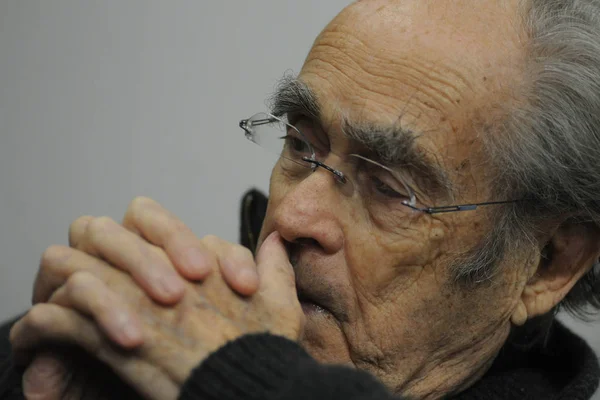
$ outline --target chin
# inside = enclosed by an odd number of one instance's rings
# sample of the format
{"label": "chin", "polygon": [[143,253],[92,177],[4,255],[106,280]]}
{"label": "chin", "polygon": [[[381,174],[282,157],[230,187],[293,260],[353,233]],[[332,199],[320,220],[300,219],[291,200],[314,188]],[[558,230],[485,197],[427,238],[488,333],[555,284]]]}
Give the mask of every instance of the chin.
{"label": "chin", "polygon": [[302,335],[299,340],[299,344],[315,359],[319,362],[329,364],[339,364],[352,365],[348,351],[348,346],[339,325],[332,315],[325,312],[305,312],[306,320]]}

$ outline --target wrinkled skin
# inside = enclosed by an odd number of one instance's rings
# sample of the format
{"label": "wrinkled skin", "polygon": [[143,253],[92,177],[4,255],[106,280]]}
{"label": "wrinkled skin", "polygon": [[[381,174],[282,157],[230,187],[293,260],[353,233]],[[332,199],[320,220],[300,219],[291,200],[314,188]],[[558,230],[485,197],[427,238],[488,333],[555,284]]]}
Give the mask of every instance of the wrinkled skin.
{"label": "wrinkled skin", "polygon": [[[332,293],[326,304],[331,312],[308,312],[303,344],[319,361],[352,365],[370,371],[395,391],[429,399],[463,388],[485,372],[508,336],[512,317],[535,259],[513,258],[504,263],[517,268],[504,268],[495,285],[467,291],[455,284],[448,268],[458,255],[477,245],[491,225],[485,210],[432,216],[404,210],[383,215],[363,204],[356,193],[346,194],[327,171],[320,169],[301,181],[286,174],[279,164],[274,168],[270,183],[270,203],[260,239],[276,229],[287,241],[304,243],[295,247],[297,284],[309,294]],[[488,201],[489,187],[475,123],[490,105],[492,99],[511,98],[510,86],[518,82],[522,50],[519,44],[520,28],[511,24],[518,12],[515,2],[487,2],[449,1],[440,6],[440,0],[412,0],[404,1],[360,1],[344,11],[320,34],[298,77],[314,91],[321,108],[320,133],[333,153],[326,161],[344,172],[344,165],[336,155],[355,151],[355,144],[344,136],[341,127],[342,114],[351,119],[387,126],[396,121],[423,135],[417,140],[419,147],[443,165],[459,192],[455,202]],[[432,204],[449,204],[445,198],[430,196]]]}
{"label": "wrinkled skin", "polygon": [[[426,215],[399,205],[382,205],[364,198],[354,184],[337,184],[330,173],[321,168],[301,179],[285,170],[280,162],[275,166],[271,179],[269,207],[260,237],[260,245],[275,230],[287,243],[306,322],[299,343],[321,362],[345,364],[370,371],[392,390],[418,399],[435,399],[463,390],[486,372],[513,327],[547,312],[557,305],[600,255],[600,234],[597,229],[568,221],[568,216],[557,216],[540,230],[537,242],[500,260],[498,272],[490,282],[467,287],[456,282],[450,267],[482,241],[492,228],[490,209],[481,208],[474,212]],[[439,164],[456,189],[452,196],[414,184],[421,200],[432,206],[496,200],[490,194],[493,172],[489,171],[481,135],[497,133],[481,128],[497,121],[497,111],[519,100],[526,46],[517,0],[404,0],[400,1],[362,0],[348,7],[320,34],[298,77],[315,93],[321,109],[317,135],[330,151],[325,162],[354,178],[345,155],[363,150],[342,132],[342,118],[381,127],[399,125],[416,133],[418,151]],[[141,263],[109,261],[108,270],[118,264],[154,300],[176,309],[182,293],[164,293],[155,285],[174,270],[189,280],[203,279],[218,269],[231,289],[252,298],[259,280],[241,279],[240,263],[254,266],[247,258],[230,263],[216,255],[233,244],[199,246],[214,261],[195,271],[182,258],[182,243],[198,245],[197,238],[176,221],[173,229],[156,215],[174,221],[165,213],[150,212],[145,200],[142,215],[148,230],[127,228],[153,242],[166,265],[153,271],[138,268]],[[41,302],[67,279],[63,272],[52,280],[52,271],[65,269],[60,260],[41,272],[36,292]],[[42,337],[54,325],[39,311],[38,318],[26,317],[21,322],[22,331]],[[102,255],[95,247],[109,248],[118,259],[130,252],[111,242],[116,237],[109,235],[93,247],[79,249],[92,256]],[[108,314],[94,320],[118,345],[122,327],[111,326],[118,319]],[[121,372],[121,377],[145,387],[145,376]],[[159,346],[146,345],[148,354],[164,359]],[[81,333],[74,329],[63,335],[77,344]],[[282,250],[278,261],[268,257],[269,262],[290,267]],[[220,329],[200,333],[210,340],[223,334]],[[13,331],[13,345],[29,336]],[[222,284],[223,296],[215,296],[218,302],[233,294]],[[202,359],[197,357],[178,375],[186,377],[192,365]],[[272,302],[268,301],[254,311],[261,316]],[[122,305],[117,301],[107,312],[116,313]],[[173,398],[179,389],[174,385],[171,394],[159,398]],[[283,320],[271,312],[274,321]]]}
{"label": "wrinkled skin", "polygon": [[[150,199],[140,199],[132,202],[129,215],[138,215],[135,233],[107,218],[80,218],[72,225],[70,242],[77,247],[52,246],[45,251],[40,264],[40,274],[36,290],[36,299],[41,301],[11,327],[10,338],[13,354],[17,360],[24,361],[43,346],[52,352],[38,355],[23,376],[23,392],[28,399],[53,400],[69,396],[77,398],[91,390],[104,397],[110,380],[99,383],[106,375],[97,370],[76,368],[85,358],[68,365],[69,357],[53,358],[68,348],[47,347],[49,343],[75,345],[108,366],[123,380],[145,398],[156,400],[175,399],[194,368],[199,365],[212,353],[230,341],[247,334],[267,332],[297,341],[302,331],[303,314],[295,289],[294,273],[281,237],[275,232],[263,241],[254,265],[247,265],[260,277],[260,283],[251,296],[240,296],[239,289],[248,290],[249,286],[235,284],[237,278],[227,277],[226,264],[241,265],[254,262],[248,250],[212,236],[199,239],[175,217]],[[158,243],[167,248],[196,249],[202,253],[207,271],[202,282],[183,282],[183,294],[169,293],[182,299],[165,307],[150,296],[148,292],[166,294],[153,279],[134,278],[136,266],[167,276],[175,270],[170,257]],[[186,272],[198,271],[198,264],[184,258]],[[47,365],[46,372],[39,371],[40,363]]]}

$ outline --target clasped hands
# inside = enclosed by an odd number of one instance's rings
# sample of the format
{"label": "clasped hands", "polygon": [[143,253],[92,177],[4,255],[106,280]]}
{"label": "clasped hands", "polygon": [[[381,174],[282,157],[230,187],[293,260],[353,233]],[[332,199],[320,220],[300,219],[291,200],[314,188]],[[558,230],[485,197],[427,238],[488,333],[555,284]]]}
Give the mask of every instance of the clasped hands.
{"label": "clasped hands", "polygon": [[[297,340],[302,330],[303,314],[296,295],[294,274],[281,238],[275,231],[265,239],[255,260],[247,249],[212,236],[199,239],[178,219],[154,201],[146,198],[137,198],[131,203],[121,225],[108,218],[81,217],[72,224],[69,231],[69,247],[53,246],[44,251],[34,287],[33,308],[12,327],[10,338],[16,359],[35,361],[35,350],[49,343],[65,343],[77,345],[107,365],[146,398],[160,400],[177,398],[182,385],[195,367],[227,342],[249,333],[268,332]],[[53,399],[52,395],[36,393],[30,397]]]}

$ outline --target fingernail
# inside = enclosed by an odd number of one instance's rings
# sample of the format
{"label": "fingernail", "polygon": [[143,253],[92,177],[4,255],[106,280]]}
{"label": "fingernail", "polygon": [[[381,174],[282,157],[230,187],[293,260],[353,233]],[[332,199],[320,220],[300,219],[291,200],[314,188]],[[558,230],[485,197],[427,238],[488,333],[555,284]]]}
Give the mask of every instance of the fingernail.
{"label": "fingernail", "polygon": [[115,319],[115,321],[118,326],[119,331],[119,335],[127,342],[133,341],[137,341],[141,333],[137,328],[135,324],[131,319],[130,315],[126,312],[119,312]]}
{"label": "fingernail", "polygon": [[252,286],[256,285],[258,281],[258,276],[256,270],[253,268],[247,267],[243,267],[239,272],[239,277],[240,281]]}
{"label": "fingernail", "polygon": [[42,356],[44,357],[40,357],[34,361],[32,370],[35,375],[40,376],[46,377],[52,375],[62,372],[62,363],[53,357]]}
{"label": "fingernail", "polygon": [[193,247],[189,248],[183,252],[183,259],[184,265],[187,270],[191,272],[196,272],[200,274],[204,274],[209,272],[210,268],[209,261],[205,254],[198,248]]}
{"label": "fingernail", "polygon": [[227,275],[231,277],[233,276],[238,283],[241,284],[252,293],[258,284],[258,276],[254,266],[252,265],[248,265],[247,262],[239,260],[233,257],[222,260],[221,267],[226,271]]}
{"label": "fingernail", "polygon": [[23,389],[26,394],[31,395],[29,394],[43,393],[55,387],[62,382],[61,378],[65,371],[61,362],[53,357],[45,356],[40,356],[34,360],[34,361],[26,371],[23,377]]}
{"label": "fingernail", "polygon": [[141,333],[139,329],[136,327],[134,323],[129,323],[123,327],[123,335],[126,340],[130,342],[134,342],[138,341],[141,337]]}
{"label": "fingernail", "polygon": [[169,275],[167,276],[163,276],[159,278],[159,283],[161,287],[165,294],[173,295],[177,295],[181,293],[184,288],[183,283],[179,277],[174,275]]}
{"label": "fingernail", "polygon": [[237,260],[230,257],[225,257],[221,262],[221,267],[230,277],[231,275],[232,274],[239,274],[240,270],[239,263]]}

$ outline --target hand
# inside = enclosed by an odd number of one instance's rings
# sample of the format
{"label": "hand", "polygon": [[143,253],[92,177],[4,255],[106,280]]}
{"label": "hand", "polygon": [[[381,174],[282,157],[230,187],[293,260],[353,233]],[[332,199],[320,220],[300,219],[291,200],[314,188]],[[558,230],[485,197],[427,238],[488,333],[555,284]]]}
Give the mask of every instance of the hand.
{"label": "hand", "polygon": [[94,359],[85,352],[78,348],[70,348],[66,346],[57,350],[55,344],[52,352],[41,351],[36,354],[36,365],[38,369],[29,368],[22,379],[27,381],[32,379],[32,374],[42,375],[43,379],[33,378],[33,381],[23,393],[25,398],[31,400],[75,400],[79,399],[92,400],[114,400],[123,399],[132,400],[141,399],[140,395],[122,381],[111,369],[101,362]]}
{"label": "hand", "polygon": [[[151,298],[163,304],[172,304],[180,300],[183,294],[184,278],[191,280],[205,280],[218,267],[225,280],[233,290],[243,295],[252,295],[258,288],[258,279],[252,254],[246,248],[213,238],[207,237],[211,243],[210,249],[196,237],[190,229],[174,215],[154,201],[148,198],[138,197],[130,203],[121,225],[107,217],[96,218],[88,216],[81,217],[72,223],[69,230],[69,243],[71,247],[101,258],[110,258],[114,260],[114,266],[128,272],[138,284]],[[63,252],[62,246],[51,246],[44,252],[34,286],[33,304],[46,301],[63,280],[65,272],[60,264],[49,262],[59,259],[57,253],[71,254]]]}
{"label": "hand", "polygon": [[[66,261],[74,271],[65,283],[52,295],[51,304],[38,304],[12,328],[10,339],[16,352],[23,352],[48,340],[76,343],[103,361],[147,398],[156,399],[174,399],[193,368],[227,342],[248,333],[257,332],[270,332],[296,340],[301,332],[303,316],[295,291],[294,275],[281,239],[275,232],[265,240],[258,254],[257,266],[260,279],[259,290],[252,298],[243,298],[232,292],[218,274],[212,274],[202,286],[187,283],[184,296],[180,303],[169,308],[153,303],[135,284],[129,276],[108,266],[104,261],[96,260],[96,268],[111,274],[101,278],[77,267],[92,256],[71,249],[72,255]],[[123,321],[114,332],[106,332],[108,336],[126,337],[136,342],[143,336],[143,343],[133,352],[117,351],[100,329],[109,318]],[[92,317],[93,322],[79,313]]]}
{"label": "hand", "polygon": [[[206,279],[217,267],[229,286],[239,294],[252,295],[258,288],[258,278],[254,261],[249,251],[239,246],[213,238],[210,248],[196,238],[188,227],[152,199],[140,197],[132,201],[124,217],[122,226],[107,218],[82,217],[73,222],[69,231],[69,246],[99,257],[106,257],[106,252],[123,256],[115,262],[118,267],[129,273],[151,298],[163,304],[172,304],[180,300],[184,292],[183,277],[192,280]],[[48,353],[39,359],[35,358],[26,372],[23,387],[26,396],[40,400],[56,400],[62,397],[63,389],[71,389],[75,392],[81,391],[71,382],[67,385],[70,374],[69,367],[63,361],[64,356]],[[45,302],[71,272],[58,262],[65,253],[63,248],[54,246],[47,249],[42,258],[34,289],[33,304]],[[94,274],[95,269],[92,265],[80,265]],[[162,284],[171,281],[170,289]],[[139,249],[137,255],[132,249]]]}

